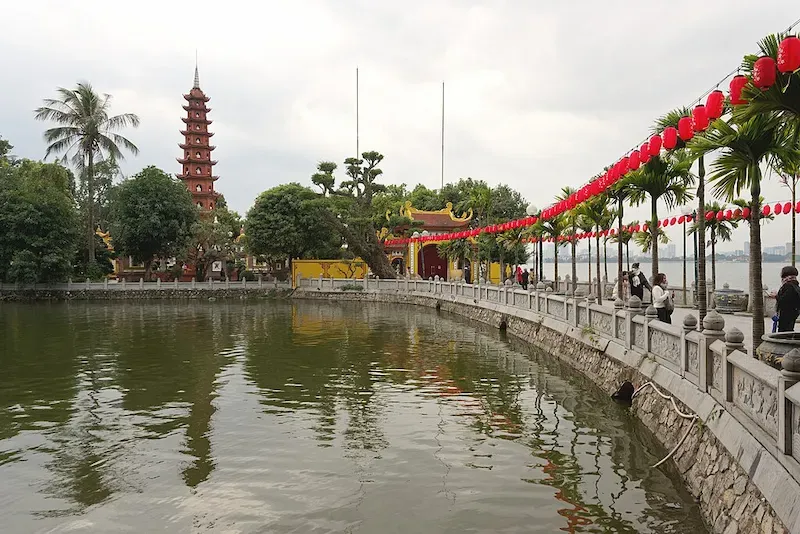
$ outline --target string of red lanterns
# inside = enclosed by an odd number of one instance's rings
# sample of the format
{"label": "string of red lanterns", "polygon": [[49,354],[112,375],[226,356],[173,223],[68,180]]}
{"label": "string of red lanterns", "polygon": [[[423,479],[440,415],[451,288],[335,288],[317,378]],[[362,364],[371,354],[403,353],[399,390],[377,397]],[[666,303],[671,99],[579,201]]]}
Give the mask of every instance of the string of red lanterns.
{"label": "string of red lanterns", "polygon": [[[706,103],[695,105],[690,115],[679,118],[677,128],[668,126],[659,134],[654,134],[637,149],[632,150],[566,199],[545,208],[539,216],[545,220],[555,217],[604,192],[614,184],[649,161],[651,157],[658,157],[662,149],[668,151],[676,149],[678,138],[685,142],[691,139],[695,133],[706,131],[711,120],[718,119],[724,111],[725,95],[718,88],[707,93]],[[750,80],[758,89],[767,90],[777,82],[777,73],[785,74],[794,73],[800,70],[800,38],[789,34],[779,44],[777,60],[765,55],[754,62],[752,80],[738,73],[730,80],[728,99],[733,106],[744,105],[748,102],[742,98],[742,92]],[[540,219],[534,216],[456,233],[386,240],[385,244],[390,246],[415,242],[445,241],[475,237],[482,233],[497,233],[535,224]],[[748,219],[751,212],[748,208],[705,213],[707,219]],[[768,217],[773,211],[776,215],[792,212],[792,204],[787,202],[775,204],[774,209],[768,205],[763,206],[763,214]],[[687,215],[658,221],[659,227],[685,223]],[[575,236],[559,236],[558,240],[570,241]],[[615,230],[601,231],[601,235],[615,235]],[[800,213],[800,201],[794,208],[795,213]],[[578,235],[596,237],[596,232]],[[787,28],[786,34],[798,23]]]}
{"label": "string of red lanterns", "polygon": [[[537,220],[536,216],[464,231],[443,234],[386,240],[384,245],[391,246],[400,245],[415,242],[441,242],[476,237],[483,233],[500,233],[513,229],[533,225]],[[719,221],[728,220],[746,220],[750,218],[751,211],[749,207],[741,208],[737,207],[713,211],[707,211],[705,217],[708,222],[715,218]],[[788,202],[778,202],[773,205],[765,204],[762,208],[762,216],[778,215],[795,213],[800,214],[800,201],[796,202],[794,206]],[[614,236],[618,233],[616,227],[598,232],[587,232],[571,235],[560,236],[556,239],[550,238],[542,238],[544,242],[580,240],[589,238]],[[668,217],[657,222],[659,229],[693,222],[694,216],[690,214]],[[623,232],[647,232],[649,227],[648,223],[633,225],[627,225],[622,227]],[[538,242],[538,238],[530,238],[528,242]]]}

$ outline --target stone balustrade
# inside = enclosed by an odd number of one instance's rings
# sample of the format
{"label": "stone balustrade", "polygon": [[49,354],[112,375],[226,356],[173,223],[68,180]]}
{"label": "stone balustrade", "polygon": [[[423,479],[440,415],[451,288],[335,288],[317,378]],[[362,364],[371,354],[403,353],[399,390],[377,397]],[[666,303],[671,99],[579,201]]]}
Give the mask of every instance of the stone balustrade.
{"label": "stone balustrade", "polygon": [[643,309],[638,297],[632,297],[627,303],[617,300],[612,308],[597,305],[592,297],[556,293],[540,283],[525,291],[514,285],[502,286],[433,280],[343,280],[318,278],[296,280],[299,292],[334,291],[355,283],[363,292],[428,298],[491,309],[501,313],[547,323],[552,328],[590,339],[594,346],[617,346],[622,360],[639,363],[638,369],[656,381],[708,424],[714,434],[757,487],[790,532],[800,532],[800,348],[784,358],[782,371],[747,355],[744,349],[742,332],[735,328],[725,331],[724,317],[711,309],[699,329],[695,316],[688,315],[680,326],[658,322],[654,307]]}

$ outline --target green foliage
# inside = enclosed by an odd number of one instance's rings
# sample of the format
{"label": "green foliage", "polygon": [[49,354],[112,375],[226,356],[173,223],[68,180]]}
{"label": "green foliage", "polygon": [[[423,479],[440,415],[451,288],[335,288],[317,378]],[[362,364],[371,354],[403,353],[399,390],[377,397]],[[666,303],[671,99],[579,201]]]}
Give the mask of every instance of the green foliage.
{"label": "green foliage", "polygon": [[0,137],[0,165],[4,162],[8,163],[10,152],[13,147],[10,142]]}
{"label": "green foliage", "polygon": [[273,188],[261,193],[248,213],[245,232],[248,250],[255,255],[261,255],[273,258],[339,258],[341,253],[341,238],[325,220],[324,203],[318,202],[318,195],[311,190],[296,183],[290,183]]}
{"label": "green foliage", "polygon": [[149,276],[151,264],[155,258],[168,258],[182,255],[191,241],[193,226],[198,219],[198,211],[192,202],[192,197],[183,184],[173,179],[163,171],[153,166],[149,166],[114,188],[111,206],[112,232],[115,242],[115,246],[120,253],[132,256],[134,260],[144,262],[147,276]]}
{"label": "green foliage", "polygon": [[237,241],[241,231],[241,217],[234,211],[228,210],[224,201],[216,203],[217,209],[213,211],[213,216],[202,216],[193,224],[192,231],[191,247],[187,252],[187,260],[194,262],[197,279],[204,280],[213,262],[220,260],[228,261],[235,259],[241,248]]}
{"label": "green foliage", "polygon": [[[705,231],[709,233],[711,242],[715,244],[721,241],[726,242],[731,241],[733,230],[738,227],[738,221],[724,219],[720,220],[714,217],[705,221]],[[723,211],[726,207],[717,202],[714,202],[705,204],[705,209],[706,213]],[[698,232],[698,225],[696,221],[691,223],[686,232],[691,235]]]}
{"label": "green foliage", "polygon": [[77,215],[69,188],[70,172],[59,164],[45,164],[24,159],[16,166],[0,165],[0,280],[25,283],[43,283],[63,281],[70,274],[77,236]]}

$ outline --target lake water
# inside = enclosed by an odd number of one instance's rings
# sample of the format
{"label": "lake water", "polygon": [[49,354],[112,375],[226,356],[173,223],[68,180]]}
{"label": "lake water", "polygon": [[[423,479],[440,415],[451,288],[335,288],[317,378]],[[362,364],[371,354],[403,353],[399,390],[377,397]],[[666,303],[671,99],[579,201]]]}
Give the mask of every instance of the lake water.
{"label": "lake water", "polygon": [[[725,282],[732,288],[748,291],[749,267],[747,262],[718,262],[716,266],[717,287],[721,288]],[[683,261],[659,261],[659,270],[667,275],[670,285],[679,286],[683,284]],[[778,289],[780,285],[780,272],[785,263],[763,263],[763,282],[769,289]],[[584,281],[588,280],[589,266],[588,262],[579,262],[576,267],[579,280]],[[559,276],[571,275],[571,263],[558,261]],[[687,287],[691,287],[694,277],[694,261],[687,261]],[[615,260],[609,260],[608,267],[608,276],[611,281],[616,280],[617,264]],[[547,279],[552,280],[554,275],[554,263],[544,263],[544,272]],[[649,277],[651,273],[650,262],[641,261],[640,266],[641,270]],[[706,267],[707,279],[711,280],[711,264],[709,260]],[[592,277],[596,277],[596,266],[593,261],[591,268]],[[601,260],[601,274],[604,274],[604,266]],[[627,264],[623,262],[623,268],[627,270]]]}
{"label": "lake water", "polygon": [[488,329],[429,310],[406,307],[267,302],[249,303],[115,303],[0,304],[0,524],[3,532],[217,532],[324,533],[558,532],[705,533],[697,507],[670,467],[648,468],[667,454],[626,410],[562,363]]}

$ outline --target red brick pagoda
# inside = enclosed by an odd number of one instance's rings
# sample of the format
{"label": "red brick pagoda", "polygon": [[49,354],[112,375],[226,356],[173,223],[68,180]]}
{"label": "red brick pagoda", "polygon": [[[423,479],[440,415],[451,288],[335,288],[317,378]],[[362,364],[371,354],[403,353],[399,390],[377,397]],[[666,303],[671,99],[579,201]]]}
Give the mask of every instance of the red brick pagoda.
{"label": "red brick pagoda", "polygon": [[209,145],[210,137],[215,135],[207,130],[212,121],[208,120],[207,115],[211,110],[205,104],[210,100],[199,87],[199,73],[196,66],[193,86],[189,93],[182,95],[189,104],[182,106],[187,113],[186,117],[182,119],[187,128],[180,133],[184,136],[184,143],[179,145],[183,152],[183,157],[177,160],[182,166],[182,172],[176,176],[183,181],[192,194],[195,205],[203,212],[207,212],[215,208],[218,194],[214,189],[214,182],[219,178],[212,175],[212,167],[218,162],[211,160],[211,153],[216,147]]}

